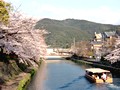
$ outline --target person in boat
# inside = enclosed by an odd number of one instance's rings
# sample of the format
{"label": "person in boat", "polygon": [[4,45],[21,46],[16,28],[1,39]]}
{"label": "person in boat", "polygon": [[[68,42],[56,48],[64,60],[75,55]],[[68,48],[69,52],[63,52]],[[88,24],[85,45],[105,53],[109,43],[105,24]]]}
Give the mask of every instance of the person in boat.
{"label": "person in boat", "polygon": [[99,79],[99,76],[97,74],[96,79]]}
{"label": "person in boat", "polygon": [[92,75],[93,78],[98,79],[99,79],[99,76],[97,75]]}
{"label": "person in boat", "polygon": [[104,72],[101,77],[103,80],[105,82],[107,78],[107,76]]}

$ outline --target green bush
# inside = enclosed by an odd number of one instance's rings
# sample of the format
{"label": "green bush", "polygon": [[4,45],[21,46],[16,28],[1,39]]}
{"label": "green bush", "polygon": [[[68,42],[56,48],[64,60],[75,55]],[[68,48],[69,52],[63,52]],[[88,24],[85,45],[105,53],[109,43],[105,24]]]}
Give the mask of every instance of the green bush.
{"label": "green bush", "polygon": [[17,90],[24,90],[24,88],[28,82],[28,80],[29,82],[31,78],[31,74],[28,74],[25,78],[24,76],[24,80],[23,78],[19,83]]}

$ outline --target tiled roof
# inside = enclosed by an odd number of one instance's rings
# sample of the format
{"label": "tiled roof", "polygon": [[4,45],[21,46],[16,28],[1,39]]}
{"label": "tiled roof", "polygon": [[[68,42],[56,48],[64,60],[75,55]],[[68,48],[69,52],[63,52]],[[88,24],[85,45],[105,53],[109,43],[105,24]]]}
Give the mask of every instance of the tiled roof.
{"label": "tiled roof", "polygon": [[115,35],[115,31],[111,31],[109,32],[104,32],[104,33],[107,37],[114,36]]}
{"label": "tiled roof", "polygon": [[120,37],[120,30],[118,30],[116,31],[117,35],[119,35]]}
{"label": "tiled roof", "polygon": [[103,42],[101,41],[95,41],[91,42],[91,44],[103,44]]}

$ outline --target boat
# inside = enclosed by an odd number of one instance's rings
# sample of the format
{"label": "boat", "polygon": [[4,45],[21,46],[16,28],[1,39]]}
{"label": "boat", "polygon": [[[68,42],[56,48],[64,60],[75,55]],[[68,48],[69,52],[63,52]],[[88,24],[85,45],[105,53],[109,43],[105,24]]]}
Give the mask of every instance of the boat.
{"label": "boat", "polygon": [[[111,72],[109,70],[105,70],[100,68],[88,68],[90,69],[85,69],[86,73],[85,76],[90,82],[97,83],[112,83],[113,81]],[[104,78],[102,77],[104,76],[106,75],[106,77]],[[103,74],[104,74],[105,75],[103,75]]]}

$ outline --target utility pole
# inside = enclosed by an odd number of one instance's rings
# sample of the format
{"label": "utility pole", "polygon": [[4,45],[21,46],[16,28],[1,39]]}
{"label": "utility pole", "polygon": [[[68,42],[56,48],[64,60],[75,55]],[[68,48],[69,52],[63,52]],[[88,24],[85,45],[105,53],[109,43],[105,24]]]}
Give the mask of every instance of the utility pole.
{"label": "utility pole", "polygon": [[74,37],[73,42],[74,47],[73,45],[74,52],[75,54],[76,50],[75,39]]}
{"label": "utility pole", "polygon": [[75,38],[73,39],[74,47],[75,49]]}

